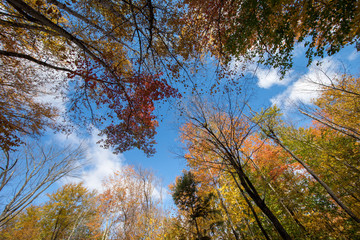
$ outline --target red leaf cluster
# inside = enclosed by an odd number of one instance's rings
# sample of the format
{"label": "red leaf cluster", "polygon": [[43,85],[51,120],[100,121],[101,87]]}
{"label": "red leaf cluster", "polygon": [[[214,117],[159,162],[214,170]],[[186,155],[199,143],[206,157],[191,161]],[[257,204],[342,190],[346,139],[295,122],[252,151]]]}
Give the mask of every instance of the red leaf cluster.
{"label": "red leaf cluster", "polygon": [[147,155],[151,155],[155,153],[154,145],[155,143],[154,138],[158,124],[154,113],[155,107],[155,101],[160,101],[170,97],[179,98],[181,97],[177,90],[169,85],[165,79],[161,78],[161,74],[153,74],[134,72],[123,74],[117,74],[102,71],[98,64],[84,61],[78,61],[78,70],[68,76],[72,78],[79,76],[84,80],[84,84],[80,87],[87,92],[87,100],[91,99],[98,109],[105,109],[111,110],[96,119],[101,119],[101,123],[105,123],[104,129],[101,130],[100,135],[107,137],[101,141],[105,148],[114,147],[115,153],[123,152],[135,147],[144,151]]}

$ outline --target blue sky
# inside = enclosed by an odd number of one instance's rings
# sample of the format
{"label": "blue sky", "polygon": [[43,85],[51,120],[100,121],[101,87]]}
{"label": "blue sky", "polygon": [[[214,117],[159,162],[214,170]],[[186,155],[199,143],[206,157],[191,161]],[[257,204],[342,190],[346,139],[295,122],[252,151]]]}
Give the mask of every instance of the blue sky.
{"label": "blue sky", "polygon": [[[96,130],[89,137],[79,136],[74,133],[68,136],[61,134],[50,134],[51,141],[62,144],[68,143],[79,144],[81,141],[87,148],[86,154],[88,159],[88,163],[86,169],[82,169],[78,178],[68,178],[64,179],[59,183],[60,185],[68,182],[82,181],[91,189],[97,189],[101,192],[101,180],[105,177],[127,164],[149,168],[153,170],[156,176],[162,179],[163,186],[166,190],[168,185],[174,182],[176,176],[180,175],[182,171],[186,166],[185,160],[178,156],[182,153],[180,140],[178,134],[178,129],[181,125],[181,119],[176,109],[174,100],[164,104],[160,104],[158,109],[156,110],[158,115],[163,115],[161,119],[156,138],[157,143],[156,148],[157,152],[153,157],[147,158],[145,154],[138,150],[133,150],[117,155],[112,154],[111,150],[100,148],[96,143],[99,139]],[[335,77],[339,73],[343,73],[358,74],[360,69],[360,54],[356,50],[354,46],[348,46],[339,53],[331,57],[325,57],[322,61],[321,67],[316,65],[317,61],[314,61],[312,65],[307,67],[307,61],[304,56],[304,50],[300,47],[295,48],[295,55],[294,68],[281,81],[277,69],[271,69],[253,64],[248,65],[246,75],[246,83],[247,91],[252,92],[252,96],[250,100],[251,104],[257,108],[269,106],[276,103],[286,112],[293,114],[294,104],[300,101],[306,104],[310,104],[310,99],[317,97],[317,87],[316,82],[323,81],[325,84],[328,80],[324,73],[331,78]],[[215,66],[210,66],[196,77],[196,83],[205,87],[210,85],[214,77]],[[170,195],[165,195],[165,203],[171,206],[171,199]],[[234,60],[232,67],[236,73],[237,68]],[[181,102],[186,102],[187,98],[185,94]]]}

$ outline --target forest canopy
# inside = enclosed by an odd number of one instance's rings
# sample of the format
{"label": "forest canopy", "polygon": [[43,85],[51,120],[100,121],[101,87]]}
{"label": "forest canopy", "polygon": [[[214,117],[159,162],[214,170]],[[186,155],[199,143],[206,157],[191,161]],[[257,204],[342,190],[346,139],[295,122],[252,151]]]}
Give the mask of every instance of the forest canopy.
{"label": "forest canopy", "polygon": [[[292,113],[283,105],[267,102],[251,101],[257,86],[249,79],[249,75],[259,78],[258,69],[269,68],[279,79],[278,85],[286,85],[290,82],[284,77],[292,73],[297,49],[303,49],[304,69],[315,64],[320,68],[323,60],[339,53],[344,49],[351,49],[356,56],[360,50],[360,2],[355,0],[296,1],[292,0],[212,0],[206,1],[187,0],[1,0],[0,5],[0,197],[0,239],[7,239],[304,239],[360,239],[360,121],[360,80],[358,72],[340,72],[339,67],[332,67],[333,75],[322,74],[311,80],[314,94],[310,102],[291,104]],[[159,106],[166,101],[180,123],[179,136],[184,150],[181,154],[187,166],[169,187],[174,209],[164,209],[162,184],[151,170],[125,165],[120,170],[112,169],[102,181],[102,189],[94,191],[81,182],[64,184],[39,202],[33,202],[61,179],[75,173],[89,156],[88,146],[69,146],[42,144],[40,137],[54,131],[68,137],[75,132],[99,134],[99,146],[118,154],[137,148],[149,157],[155,155],[156,135],[161,120]],[[255,65],[254,72],[249,74],[248,67]],[[263,74],[268,82],[271,74]]]}

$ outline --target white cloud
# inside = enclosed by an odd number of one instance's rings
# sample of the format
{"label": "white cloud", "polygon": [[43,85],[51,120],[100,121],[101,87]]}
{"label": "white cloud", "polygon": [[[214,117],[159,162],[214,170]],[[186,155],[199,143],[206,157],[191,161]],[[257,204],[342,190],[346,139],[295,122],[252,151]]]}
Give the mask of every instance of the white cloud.
{"label": "white cloud", "polygon": [[124,158],[121,154],[117,155],[113,154],[111,150],[102,148],[95,143],[100,139],[96,136],[92,136],[90,147],[87,152],[87,157],[92,164],[88,170],[84,170],[81,179],[84,183],[89,189],[97,189],[100,193],[103,189],[102,186],[102,182],[106,177],[110,176],[113,172],[121,169]]}
{"label": "white cloud", "polygon": [[355,48],[348,57],[349,62],[350,61],[353,61],[357,59],[360,55],[359,50],[358,52]]}
{"label": "white cloud", "polygon": [[[85,146],[86,164],[81,168],[80,173],[76,174],[76,177],[66,177],[60,181],[62,184],[83,182],[84,186],[91,190],[95,190],[100,193],[104,191],[103,180],[117,171],[121,171],[125,165],[125,159],[122,154],[114,155],[110,149],[105,149],[95,143],[101,139],[98,135],[98,131],[94,130],[89,138],[85,139],[81,138],[74,133],[69,135],[60,134],[56,134],[54,140],[59,144],[72,144],[75,146],[82,143]],[[154,200],[160,201],[166,205],[172,205],[172,199],[168,189],[164,188],[161,182],[155,178],[153,182],[149,182],[152,186],[151,194]]]}
{"label": "white cloud", "polygon": [[269,88],[275,85],[287,85],[292,79],[291,75],[294,71],[288,71],[282,80],[281,77],[280,70],[277,68],[268,68],[264,67],[256,62],[260,59],[255,58],[251,61],[247,60],[243,58],[236,59],[232,60],[230,64],[230,69],[234,72],[232,73],[236,75],[243,74],[250,74],[258,79],[257,85],[261,88]]}
{"label": "white cloud", "polygon": [[321,65],[317,66],[318,62],[313,62],[309,68],[309,72],[302,76],[290,86],[282,93],[271,99],[272,104],[287,108],[296,103],[301,102],[306,104],[310,104],[312,99],[317,98],[322,84],[329,84],[338,75],[339,63],[331,58],[326,58],[322,61]]}
{"label": "white cloud", "polygon": [[275,68],[268,69],[260,68],[256,70],[255,75],[258,79],[258,86],[261,88],[266,88],[266,89],[271,87],[274,85],[287,85],[291,80],[292,79],[288,76],[291,74],[291,70],[283,79],[280,79],[280,73],[278,69],[273,69]]}
{"label": "white cloud", "polygon": [[96,190],[101,193],[103,190],[102,182],[106,177],[110,176],[113,172],[121,169],[125,160],[122,154],[115,155],[110,149],[105,149],[96,144],[100,139],[98,135],[98,131],[94,130],[92,133],[91,137],[85,140],[80,138],[75,134],[66,135],[62,134],[57,134],[56,137],[59,142],[70,144],[73,143],[74,145],[82,143],[85,147],[86,162],[84,167],[79,174],[75,177],[67,177],[63,179],[63,183],[76,182],[83,182],[85,186],[91,190]]}

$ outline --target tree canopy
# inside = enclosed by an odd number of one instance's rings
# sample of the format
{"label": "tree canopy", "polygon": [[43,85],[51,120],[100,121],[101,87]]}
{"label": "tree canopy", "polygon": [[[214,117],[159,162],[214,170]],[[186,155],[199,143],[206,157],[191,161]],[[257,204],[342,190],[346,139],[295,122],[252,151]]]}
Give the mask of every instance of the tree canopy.
{"label": "tree canopy", "polygon": [[[246,78],[247,66],[266,65],[283,77],[292,69],[297,47],[304,49],[308,66],[349,46],[360,52],[360,5],[358,0],[278,0],[179,0],[2,0],[0,4],[0,196],[0,239],[195,239],[199,240],[222,239],[360,239],[360,130],[360,79],[358,75],[342,74],[312,82],[319,85],[310,104],[292,105],[297,114],[284,112],[284,107],[273,104],[263,109],[249,101],[253,85]],[[66,135],[76,131],[88,133],[92,130],[99,133],[101,146],[119,154],[137,147],[150,157],[155,153],[155,137],[158,124],[156,105],[171,98],[182,99],[181,91],[186,96],[184,102],[177,101],[182,125],[179,131],[187,167],[169,188],[174,203],[171,210],[164,208],[162,186],[151,170],[121,164],[121,170],[108,173],[98,191],[90,191],[83,182],[64,184],[39,202],[34,201],[48,188],[82,164],[86,154],[82,148],[64,148],[59,151],[43,146],[39,136],[48,131],[60,131]],[[305,85],[304,78],[313,75],[311,71],[296,82]],[[291,122],[291,118],[301,116],[300,123]],[[232,64],[245,63],[240,71]],[[200,84],[209,90],[203,91]]]}
{"label": "tree canopy", "polygon": [[[9,101],[5,101],[2,110],[4,121],[2,139],[4,146],[9,148],[19,143],[19,133],[36,134],[45,127],[51,126],[48,122],[54,120],[55,114],[50,105],[37,103],[35,99],[44,86],[55,91],[63,91],[63,97],[67,98],[65,115],[72,120],[72,124],[91,124],[100,129],[100,135],[104,136],[103,146],[108,147],[113,146],[115,151],[120,152],[136,147],[150,155],[154,153],[153,146],[157,123],[154,113],[154,102],[171,97],[179,97],[177,90],[170,86],[164,76],[177,73],[180,64],[173,52],[179,37],[179,27],[175,24],[178,14],[171,2],[163,1],[78,1],[66,2],[53,0],[45,1],[32,1],[10,0],[1,2],[2,11],[0,24],[3,30],[0,41],[2,45],[0,55],[2,64],[9,66],[2,74],[2,86]],[[59,81],[50,81],[42,72],[57,71],[65,73]],[[22,108],[15,103],[21,101],[28,101],[28,106]],[[11,113],[10,108],[14,108],[17,114]],[[108,108],[105,112],[97,109]],[[22,112],[26,118],[18,114]]]}
{"label": "tree canopy", "polygon": [[226,62],[234,58],[244,57],[249,60],[254,60],[275,67],[279,67],[282,74],[291,69],[293,65],[294,48],[300,43],[304,44],[309,65],[316,56],[322,58],[327,55],[333,55],[345,46],[353,44],[359,44],[360,29],[358,23],[360,14],[359,2],[355,0],[317,1],[301,1],[283,0],[279,1],[263,0],[246,0],[224,1],[215,0],[206,2],[195,0],[185,0],[189,7],[188,16],[190,32],[193,27],[202,30],[198,40],[203,44],[208,44],[210,50]]}
{"label": "tree canopy", "polygon": [[[72,126],[94,126],[100,130],[102,146],[121,152],[137,147],[150,156],[154,153],[154,138],[158,123],[154,114],[155,102],[181,96],[172,84],[177,81],[187,84],[180,76],[185,75],[192,60],[211,52],[224,64],[234,57],[256,58],[259,62],[278,67],[283,74],[291,68],[293,50],[297,43],[304,42],[310,64],[315,56],[322,57],[336,53],[344,46],[357,42],[359,37],[359,7],[357,1],[252,1],[210,1],[206,2],[186,0],[182,2],[143,0],[132,1],[92,0],[71,1],[45,0],[7,0],[1,2],[0,23],[3,33],[0,37],[1,44],[0,55],[1,64],[7,66],[1,74],[1,86],[4,92],[1,105],[2,121],[1,141],[4,148],[11,149],[19,145],[23,134],[37,135],[47,128],[69,131]],[[62,112],[48,101],[38,101],[56,92],[64,99]],[[57,120],[60,115],[69,125]]]}

